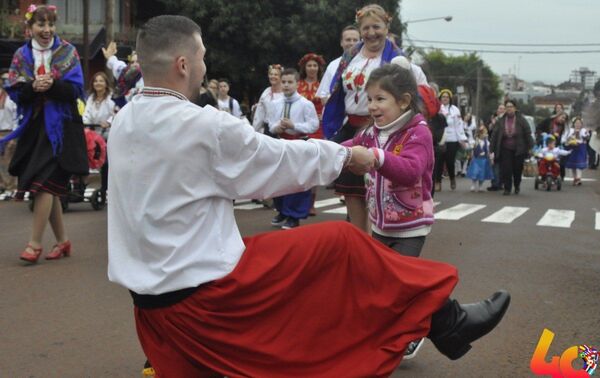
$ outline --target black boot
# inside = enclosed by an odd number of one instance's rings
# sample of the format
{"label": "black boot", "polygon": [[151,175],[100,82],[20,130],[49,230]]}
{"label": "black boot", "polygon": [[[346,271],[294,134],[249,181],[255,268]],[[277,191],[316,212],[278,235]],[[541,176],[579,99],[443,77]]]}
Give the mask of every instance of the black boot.
{"label": "black boot", "polygon": [[490,332],[498,325],[508,308],[510,301],[510,293],[502,290],[495,293],[488,299],[472,304],[460,305],[456,300],[450,300],[438,311],[433,315],[429,337],[438,350],[452,360],[460,358],[471,349],[471,343]]}

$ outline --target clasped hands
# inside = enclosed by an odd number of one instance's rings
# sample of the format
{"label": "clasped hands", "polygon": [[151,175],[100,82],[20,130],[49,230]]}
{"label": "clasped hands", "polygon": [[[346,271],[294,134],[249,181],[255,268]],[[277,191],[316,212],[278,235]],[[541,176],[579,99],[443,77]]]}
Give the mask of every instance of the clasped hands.
{"label": "clasped hands", "polygon": [[50,89],[53,84],[53,79],[51,74],[44,74],[42,75],[36,75],[36,76],[32,84],[34,92],[45,92]]}
{"label": "clasped hands", "polygon": [[370,171],[374,168],[376,164],[376,160],[375,156],[372,151],[362,146],[351,146],[352,151],[352,155],[347,167],[351,172],[357,175],[363,175]]}
{"label": "clasped hands", "polygon": [[290,119],[286,118],[282,118],[279,125],[276,127],[275,131],[277,134],[281,134],[285,132],[285,130],[289,130],[287,129],[293,130],[295,127],[293,123]]}

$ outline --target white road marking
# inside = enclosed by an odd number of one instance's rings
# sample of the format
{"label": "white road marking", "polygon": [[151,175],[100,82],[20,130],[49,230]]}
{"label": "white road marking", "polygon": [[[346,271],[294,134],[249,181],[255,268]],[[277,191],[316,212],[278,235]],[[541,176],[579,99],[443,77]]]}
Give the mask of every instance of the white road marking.
{"label": "white road marking", "polygon": [[347,215],[347,209],[345,206],[341,206],[343,207],[340,207],[329,210],[324,211],[324,213],[335,214],[340,214]]}
{"label": "white road marking", "polygon": [[511,223],[530,209],[527,207],[518,207],[506,206],[489,216],[481,220],[483,222],[500,223],[504,223],[506,224]]}
{"label": "white road marking", "polygon": [[314,207],[316,208],[320,208],[329,206],[334,205],[340,205],[341,203],[338,196],[334,198],[330,198],[322,200],[316,201]]}
{"label": "white road marking", "polygon": [[434,213],[435,219],[450,220],[457,220],[461,219],[486,207],[486,205],[472,204],[468,204],[462,203],[447,209],[441,211],[437,213]]}
{"label": "white road marking", "polygon": [[237,203],[234,207],[235,210],[252,210],[265,207],[261,204],[249,203],[247,204],[243,204],[238,206]]}
{"label": "white road marking", "polygon": [[596,230],[600,230],[600,212],[596,212],[595,217],[595,228]]}
{"label": "white road marking", "polygon": [[575,211],[570,210],[566,210],[548,209],[544,215],[537,223],[538,226],[542,226],[564,228],[570,228],[572,223],[575,218]]}

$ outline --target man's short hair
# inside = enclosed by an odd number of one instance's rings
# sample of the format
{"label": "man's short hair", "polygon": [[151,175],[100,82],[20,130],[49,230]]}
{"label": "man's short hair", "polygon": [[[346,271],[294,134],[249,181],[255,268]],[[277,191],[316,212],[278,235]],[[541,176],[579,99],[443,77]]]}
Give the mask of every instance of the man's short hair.
{"label": "man's short hair", "polygon": [[340,41],[341,39],[342,41],[344,32],[349,31],[349,30],[356,31],[359,35],[359,39],[360,37],[360,32],[358,28],[354,25],[347,25],[349,26],[344,27],[341,32],[340,35]]}
{"label": "man's short hair", "polygon": [[299,81],[300,77],[299,73],[296,69],[292,68],[287,68],[282,72],[281,77],[288,75],[292,75],[294,76],[296,81]]}
{"label": "man's short hair", "polygon": [[143,75],[159,75],[164,73],[167,65],[175,56],[182,55],[192,55],[197,52],[198,46],[195,38],[195,34],[201,35],[201,30],[200,26],[190,19],[184,16],[170,15],[163,15],[152,18],[141,27],[137,35],[136,48],[139,63],[142,69]]}
{"label": "man's short hair", "polygon": [[224,82],[225,83],[229,86],[231,86],[230,81],[226,78],[220,78],[219,80],[218,78],[218,83]]}

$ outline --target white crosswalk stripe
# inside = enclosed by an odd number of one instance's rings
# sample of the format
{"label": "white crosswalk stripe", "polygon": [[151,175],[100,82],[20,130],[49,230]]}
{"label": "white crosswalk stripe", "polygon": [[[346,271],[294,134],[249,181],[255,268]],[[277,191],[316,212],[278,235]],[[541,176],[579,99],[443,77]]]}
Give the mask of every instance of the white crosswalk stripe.
{"label": "white crosswalk stripe", "polygon": [[544,215],[537,223],[538,226],[542,226],[564,228],[570,228],[572,223],[575,218],[575,211],[570,210],[566,210],[548,209]]}
{"label": "white crosswalk stripe", "polygon": [[333,214],[340,214],[347,215],[347,209],[344,205],[343,207],[339,207],[334,209],[324,211],[324,213]]}
{"label": "white crosswalk stripe", "polygon": [[236,200],[236,205],[233,207],[237,210],[252,210],[261,208],[265,207],[261,204],[251,203],[247,203],[239,205],[237,205],[237,201]]}
{"label": "white crosswalk stripe", "polygon": [[500,210],[487,217],[481,220],[483,222],[498,223],[502,223],[507,224],[511,223],[530,209],[527,207],[519,207],[505,206]]}
{"label": "white crosswalk stripe", "polygon": [[596,212],[595,217],[595,230],[600,230],[600,212]]}
{"label": "white crosswalk stripe", "polygon": [[482,209],[486,207],[486,205],[461,203],[450,208],[441,211],[434,214],[435,219],[450,220],[457,220],[461,219]]}
{"label": "white crosswalk stripe", "polygon": [[335,198],[330,198],[322,200],[316,201],[314,207],[316,208],[320,208],[335,205],[341,205],[341,203],[339,197],[333,197]]}

